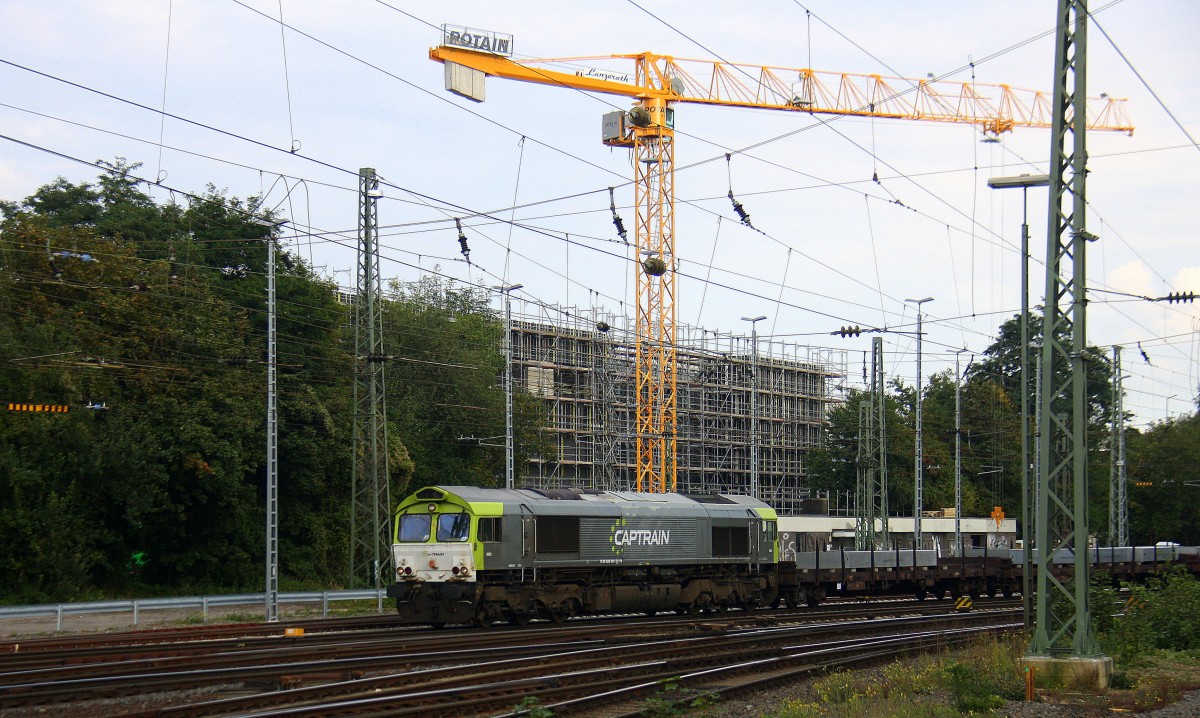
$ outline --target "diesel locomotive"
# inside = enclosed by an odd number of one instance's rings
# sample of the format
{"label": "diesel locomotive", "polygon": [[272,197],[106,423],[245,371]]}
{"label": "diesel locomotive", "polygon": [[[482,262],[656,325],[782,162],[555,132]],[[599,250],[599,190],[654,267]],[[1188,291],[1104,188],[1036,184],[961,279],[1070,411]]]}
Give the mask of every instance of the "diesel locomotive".
{"label": "diesel locomotive", "polygon": [[766,504],[746,496],[659,494],[571,489],[519,490],[457,486],[434,486],[421,489],[399,504],[395,514],[393,553],[396,580],[387,589],[404,621],[424,624],[469,623],[485,626],[499,620],[522,624],[537,616],[559,622],[579,614],[675,611],[696,613],[774,604],[778,596],[777,514]]}
{"label": "diesel locomotive", "polygon": [[[761,501],[742,495],[657,494],[571,489],[503,489],[462,486],[424,487],[400,503],[395,514],[392,554],[396,580],[386,588],[404,622],[436,625],[452,623],[488,626],[499,620],[519,625],[537,617],[559,622],[576,615],[609,613],[706,612],[780,605],[817,605],[828,596],[911,595],[919,599],[970,596],[1012,595],[1022,587],[1022,559],[1020,550],[968,549],[956,557],[925,549],[796,551],[791,540],[782,554],[777,512]],[[1200,549],[1169,544],[1152,547],[1087,548],[1089,562],[1115,582],[1141,580],[1173,562],[1200,576]],[[1061,551],[1051,569],[1061,581],[1075,561],[1070,550]]]}

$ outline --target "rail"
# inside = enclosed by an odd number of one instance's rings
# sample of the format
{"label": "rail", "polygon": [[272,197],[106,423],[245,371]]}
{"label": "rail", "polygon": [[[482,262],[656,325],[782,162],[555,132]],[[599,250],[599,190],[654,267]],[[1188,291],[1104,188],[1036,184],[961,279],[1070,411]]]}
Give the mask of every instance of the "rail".
{"label": "rail", "polygon": [[[19,618],[32,618],[54,616],[56,620],[56,632],[62,632],[63,617],[68,616],[109,613],[132,612],[133,625],[139,625],[141,611],[198,608],[202,611],[204,623],[208,621],[210,608],[237,606],[265,605],[265,594],[259,593],[205,596],[153,598],[139,599],[8,606],[0,606],[0,620]],[[277,595],[279,604],[321,603],[323,619],[328,617],[331,602],[359,600],[376,600],[377,612],[382,613],[385,590],[381,589],[352,590],[300,592],[281,592]]]}

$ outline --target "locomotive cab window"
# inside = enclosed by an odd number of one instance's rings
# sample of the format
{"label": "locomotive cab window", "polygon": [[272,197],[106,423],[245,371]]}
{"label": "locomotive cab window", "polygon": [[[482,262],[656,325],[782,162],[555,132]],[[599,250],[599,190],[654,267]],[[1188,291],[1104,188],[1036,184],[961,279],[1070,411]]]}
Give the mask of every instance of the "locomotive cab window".
{"label": "locomotive cab window", "polygon": [[502,542],[501,518],[497,517],[492,518],[480,518],[478,521],[478,540],[481,542],[491,543]]}
{"label": "locomotive cab window", "polygon": [[763,538],[767,541],[774,541],[777,536],[777,521],[768,520],[763,522]]}
{"label": "locomotive cab window", "polygon": [[462,542],[468,540],[470,524],[470,515],[465,513],[456,514],[442,514],[438,516],[437,535],[437,542]]}
{"label": "locomotive cab window", "polygon": [[398,540],[402,542],[426,542],[430,539],[431,516],[427,514],[404,514],[399,517]]}

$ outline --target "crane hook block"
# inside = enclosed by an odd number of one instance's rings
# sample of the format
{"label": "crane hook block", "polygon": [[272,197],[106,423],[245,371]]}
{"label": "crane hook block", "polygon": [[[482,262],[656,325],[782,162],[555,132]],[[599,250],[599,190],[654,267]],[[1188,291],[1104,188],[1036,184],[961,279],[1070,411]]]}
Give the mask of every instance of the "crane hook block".
{"label": "crane hook block", "polygon": [[653,256],[644,260],[642,264],[644,270],[648,275],[658,277],[666,273],[667,269],[666,263],[661,257]]}
{"label": "crane hook block", "polygon": [[628,114],[629,120],[632,125],[638,127],[649,127],[652,123],[652,118],[651,114],[646,108],[640,107],[633,107]]}

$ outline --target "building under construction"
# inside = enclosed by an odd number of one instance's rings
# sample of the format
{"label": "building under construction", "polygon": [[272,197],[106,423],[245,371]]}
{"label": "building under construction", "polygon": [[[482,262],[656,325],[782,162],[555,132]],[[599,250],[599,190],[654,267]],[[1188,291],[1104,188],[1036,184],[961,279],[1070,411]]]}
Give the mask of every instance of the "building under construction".
{"label": "building under construction", "polygon": [[[841,396],[846,360],[845,351],[786,343],[760,337],[756,353],[748,336],[717,333],[681,324],[677,326],[677,491],[684,493],[747,493],[750,486],[752,392],[757,406],[760,497],[781,511],[797,515],[810,495],[806,480],[807,453],[820,444],[827,407]],[[636,487],[634,419],[634,340],[625,317],[593,309],[550,307],[513,300],[512,335],[514,388],[543,398],[558,452],[555,460],[536,459],[517,470],[519,485],[539,488],[562,487],[632,490]]]}

